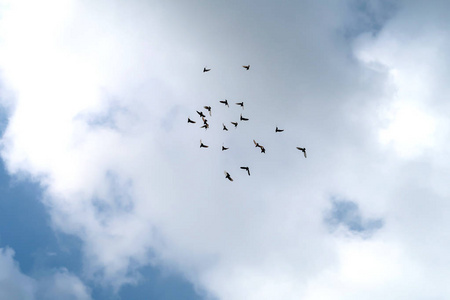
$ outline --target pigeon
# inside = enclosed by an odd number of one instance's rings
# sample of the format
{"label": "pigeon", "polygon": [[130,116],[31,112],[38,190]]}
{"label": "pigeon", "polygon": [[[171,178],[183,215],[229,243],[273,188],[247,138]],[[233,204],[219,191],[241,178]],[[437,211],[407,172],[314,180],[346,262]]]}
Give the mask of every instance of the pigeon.
{"label": "pigeon", "polygon": [[242,113],[240,116],[240,121],[247,121],[250,119],[242,117]]}
{"label": "pigeon", "polygon": [[208,148],[209,146],[203,144],[201,139],[200,142],[200,148]]}
{"label": "pigeon", "polygon": [[243,169],[247,171],[249,176],[250,176],[250,174],[249,167],[240,167],[240,169]]}
{"label": "pigeon", "polygon": [[244,69],[249,70],[250,66],[251,65],[245,65],[241,67],[246,68]]}
{"label": "pigeon", "polygon": [[208,72],[212,69],[206,69],[208,68],[204,67],[203,72]]}
{"label": "pigeon", "polygon": [[228,172],[224,171],[226,172],[224,172],[226,176],[224,177],[227,179],[231,181],[233,181],[233,180]]}
{"label": "pigeon", "polygon": [[222,146],[222,151],[230,149],[228,148],[230,147],[226,147]]}
{"label": "pigeon", "polygon": [[235,104],[238,105],[242,107],[244,110],[244,103],[242,102],[237,103]]}
{"label": "pigeon", "polygon": [[274,132],[282,132],[285,130],[280,129],[277,127],[276,126],[276,131]]}
{"label": "pigeon", "polygon": [[209,113],[211,117],[211,106],[204,106],[204,107]]}
{"label": "pigeon", "polygon": [[307,157],[306,150],[306,148],[296,147],[297,149],[303,152],[305,159]]}
{"label": "pigeon", "polygon": [[200,117],[204,118],[206,116],[202,113],[204,112],[195,111],[199,114]]}
{"label": "pigeon", "polygon": [[195,123],[197,122],[193,121],[189,118],[188,119],[188,123]]}
{"label": "pigeon", "polygon": [[228,131],[227,127],[223,124],[223,130]]}
{"label": "pigeon", "polygon": [[229,122],[235,126],[235,129],[238,125],[238,122]]}
{"label": "pigeon", "polygon": [[254,140],[253,141],[255,145],[255,147],[259,147],[261,149],[261,153],[265,153],[265,148]]}
{"label": "pigeon", "polygon": [[227,99],[223,100],[225,101],[219,101],[219,102],[224,104],[229,107],[229,105]]}

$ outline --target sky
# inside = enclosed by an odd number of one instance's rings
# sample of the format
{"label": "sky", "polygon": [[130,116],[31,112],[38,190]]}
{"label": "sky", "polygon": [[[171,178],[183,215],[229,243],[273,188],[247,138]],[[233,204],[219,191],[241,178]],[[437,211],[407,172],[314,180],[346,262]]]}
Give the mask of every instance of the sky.
{"label": "sky", "polygon": [[[254,1],[178,0],[166,1],[0,0],[0,299],[204,299],[208,300],[299,299],[448,299],[450,271],[449,186],[446,179],[450,173],[448,83],[450,66],[449,1],[434,0]],[[203,111],[211,127],[204,131],[197,111]],[[264,146],[267,153],[260,153],[253,140]],[[306,159],[295,147],[306,147]],[[206,105],[212,106],[211,116],[202,108]],[[240,166],[250,167],[250,177]],[[250,121],[240,122],[240,113]],[[210,148],[199,148],[200,140]],[[227,99],[229,108],[218,102]],[[234,103],[244,101],[244,109]],[[188,117],[198,123],[187,124]],[[224,171],[234,179],[226,180]],[[230,121],[239,121],[236,129]]]}

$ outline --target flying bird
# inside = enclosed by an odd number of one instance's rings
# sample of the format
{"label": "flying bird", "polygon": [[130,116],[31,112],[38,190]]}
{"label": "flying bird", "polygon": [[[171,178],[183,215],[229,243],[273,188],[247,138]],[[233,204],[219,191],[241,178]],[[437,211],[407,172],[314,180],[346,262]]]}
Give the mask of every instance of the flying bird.
{"label": "flying bird", "polygon": [[229,105],[227,99],[223,100],[225,101],[219,101],[219,102],[224,104],[229,107]]}
{"label": "flying bird", "polygon": [[238,122],[229,122],[235,126],[235,129],[238,125]]}
{"label": "flying bird", "polygon": [[209,127],[209,124],[207,123],[204,124],[204,125],[199,128],[205,128],[206,131]]}
{"label": "flying bird", "polygon": [[240,116],[240,121],[247,121],[250,119],[242,117],[242,113]]}
{"label": "flying bird", "polygon": [[204,106],[204,107],[209,113],[211,117],[211,106]]}
{"label": "flying bird", "polygon": [[224,177],[227,179],[231,181],[233,181],[233,180],[228,172],[224,171],[226,172],[224,172],[226,176]]}
{"label": "flying bird", "polygon": [[189,118],[188,119],[188,123],[195,123],[197,122],[193,121]]}
{"label": "flying bird", "polygon": [[206,116],[202,113],[204,112],[195,111],[199,114],[200,117],[204,118]]}
{"label": "flying bird", "polygon": [[204,67],[203,72],[208,72],[212,69],[206,69],[208,68]]}
{"label": "flying bird", "polygon": [[206,126],[207,122],[207,119],[204,117],[202,117],[203,122]]}
{"label": "flying bird", "polygon": [[250,174],[249,167],[241,167],[239,168],[247,171],[249,176],[250,176]]}
{"label": "flying bird", "polygon": [[280,129],[277,127],[276,126],[276,131],[274,132],[282,132],[285,130]]}
{"label": "flying bird", "polygon": [[235,104],[238,105],[242,107],[244,110],[244,103],[242,102],[237,103]]}
{"label": "flying bird", "polygon": [[210,147],[202,143],[202,140],[200,140],[200,148],[207,148]]}
{"label": "flying bird", "polygon": [[251,65],[243,65],[242,67],[246,69],[247,70],[249,70],[250,66]]}
{"label": "flying bird", "polygon": [[227,127],[223,124],[223,130],[228,131]]}
{"label": "flying bird", "polygon": [[265,148],[254,140],[253,141],[255,145],[255,147],[259,147],[261,149],[261,153],[265,153]]}
{"label": "flying bird", "polygon": [[230,147],[226,147],[222,146],[222,151],[230,149],[228,148]]}
{"label": "flying bird", "polygon": [[297,149],[303,152],[305,159],[307,157],[306,150],[306,148],[296,147]]}

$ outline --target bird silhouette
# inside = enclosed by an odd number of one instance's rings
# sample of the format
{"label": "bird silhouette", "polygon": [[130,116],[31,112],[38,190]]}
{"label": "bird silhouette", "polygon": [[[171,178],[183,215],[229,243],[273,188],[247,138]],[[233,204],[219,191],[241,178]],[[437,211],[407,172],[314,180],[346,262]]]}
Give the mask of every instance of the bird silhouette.
{"label": "bird silhouette", "polygon": [[242,102],[237,103],[235,104],[238,105],[242,107],[244,110],[244,103]]}
{"label": "bird silhouette", "polygon": [[233,180],[228,172],[224,171],[226,172],[224,172],[226,176],[224,177],[227,179],[231,181],[233,181]]}
{"label": "bird silhouette", "polygon": [[280,129],[277,127],[276,126],[276,131],[274,132],[282,132],[285,130]]}
{"label": "bird silhouette", "polygon": [[253,141],[255,145],[255,147],[259,147],[261,149],[261,153],[265,153],[265,148],[254,140]]}
{"label": "bird silhouette", "polygon": [[206,116],[202,113],[204,112],[195,111],[199,114],[200,117],[204,118]]}
{"label": "bird silhouette", "polygon": [[211,106],[204,106],[204,107],[209,113],[211,117]]}
{"label": "bird silhouette", "polygon": [[226,147],[222,146],[222,151],[230,149],[228,148],[230,147]]}
{"label": "bird silhouette", "polygon": [[200,140],[200,148],[207,148],[210,147],[202,143],[202,140]]}
{"label": "bird silhouette", "polygon": [[305,158],[307,158],[306,149],[307,148],[296,147],[297,149],[303,152]]}
{"label": "bird silhouette", "polygon": [[250,66],[251,65],[245,65],[241,67],[246,68],[244,69],[249,70]]}
{"label": "bird silhouette", "polygon": [[249,176],[250,176],[250,174],[249,167],[240,167],[240,169],[243,169],[247,171]]}
{"label": "bird silhouette", "polygon": [[208,68],[204,67],[203,72],[208,72],[212,69],[206,69]]}
{"label": "bird silhouette", "polygon": [[229,105],[227,99],[226,99],[222,101],[219,101],[219,102],[224,104],[229,107]]}
{"label": "bird silhouette", "polygon": [[206,126],[207,122],[207,119],[204,117],[202,117],[203,122]]}
{"label": "bird silhouette", "polygon": [[235,129],[238,125],[238,122],[229,122],[235,126]]}
{"label": "bird silhouette", "polygon": [[195,123],[197,122],[193,121],[189,118],[188,119],[188,123]]}
{"label": "bird silhouette", "polygon": [[227,127],[223,124],[223,130],[228,131]]}
{"label": "bird silhouette", "polygon": [[240,121],[247,121],[250,119],[242,117],[242,113],[240,116]]}
{"label": "bird silhouette", "polygon": [[205,128],[206,131],[209,127],[209,124],[207,123],[204,124],[204,125],[199,128]]}

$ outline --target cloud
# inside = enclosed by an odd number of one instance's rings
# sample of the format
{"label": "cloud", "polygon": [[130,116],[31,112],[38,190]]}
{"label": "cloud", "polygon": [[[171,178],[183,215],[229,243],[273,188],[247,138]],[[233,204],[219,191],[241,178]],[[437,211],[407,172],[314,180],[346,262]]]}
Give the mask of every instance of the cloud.
{"label": "cloud", "polygon": [[88,300],[92,299],[88,289],[78,277],[70,273],[65,269],[53,271],[51,274],[36,279],[22,273],[17,262],[14,259],[14,251],[10,248],[0,248],[0,297],[3,299],[10,299],[12,300],[19,299],[23,300],[28,299],[56,299],[61,298],[65,299]]}
{"label": "cloud", "polygon": [[[306,2],[277,4],[267,1],[257,6],[239,1],[202,3],[110,2],[87,3],[42,1],[35,8],[40,14],[30,14],[21,7],[29,2],[20,1],[4,10],[0,63],[4,80],[14,95],[8,125],[2,140],[2,155],[11,173],[25,172],[41,182],[46,190],[46,202],[56,229],[82,238],[85,276],[117,288],[139,280],[139,267],[155,263],[182,273],[208,297],[223,299],[327,299],[356,299],[436,297],[450,294],[442,279],[448,275],[448,256],[444,251],[450,240],[441,231],[449,225],[444,213],[449,192],[446,181],[448,122],[445,117],[448,106],[440,95],[445,90],[448,38],[443,34],[446,22],[439,10],[428,8],[422,15],[420,2],[399,2],[395,8],[373,1],[361,9],[357,1],[317,3]],[[351,232],[353,221],[366,228],[374,220],[383,220],[383,226],[368,238],[329,231],[323,215],[334,208],[329,199],[334,194],[355,202],[345,213],[343,232]],[[206,131],[185,122],[205,105],[212,105],[211,128]],[[224,133],[221,124],[237,119],[242,111],[250,121]],[[231,102],[245,101],[245,108],[220,106],[219,100],[227,98]],[[253,146],[253,138],[267,148],[263,155]],[[68,278],[63,271],[58,277],[77,287],[77,280]],[[306,146],[309,158],[305,159],[295,146]],[[238,168],[244,164],[251,167],[251,177]],[[232,183],[224,179],[224,169],[235,179]],[[207,150],[198,148],[200,139],[210,146]],[[274,132],[275,126],[286,129],[281,135]],[[424,19],[436,26],[420,27]],[[219,151],[223,142],[231,149],[225,152]],[[242,69],[242,64],[252,64],[249,71]],[[211,67],[211,72],[202,73],[203,66]]]}

